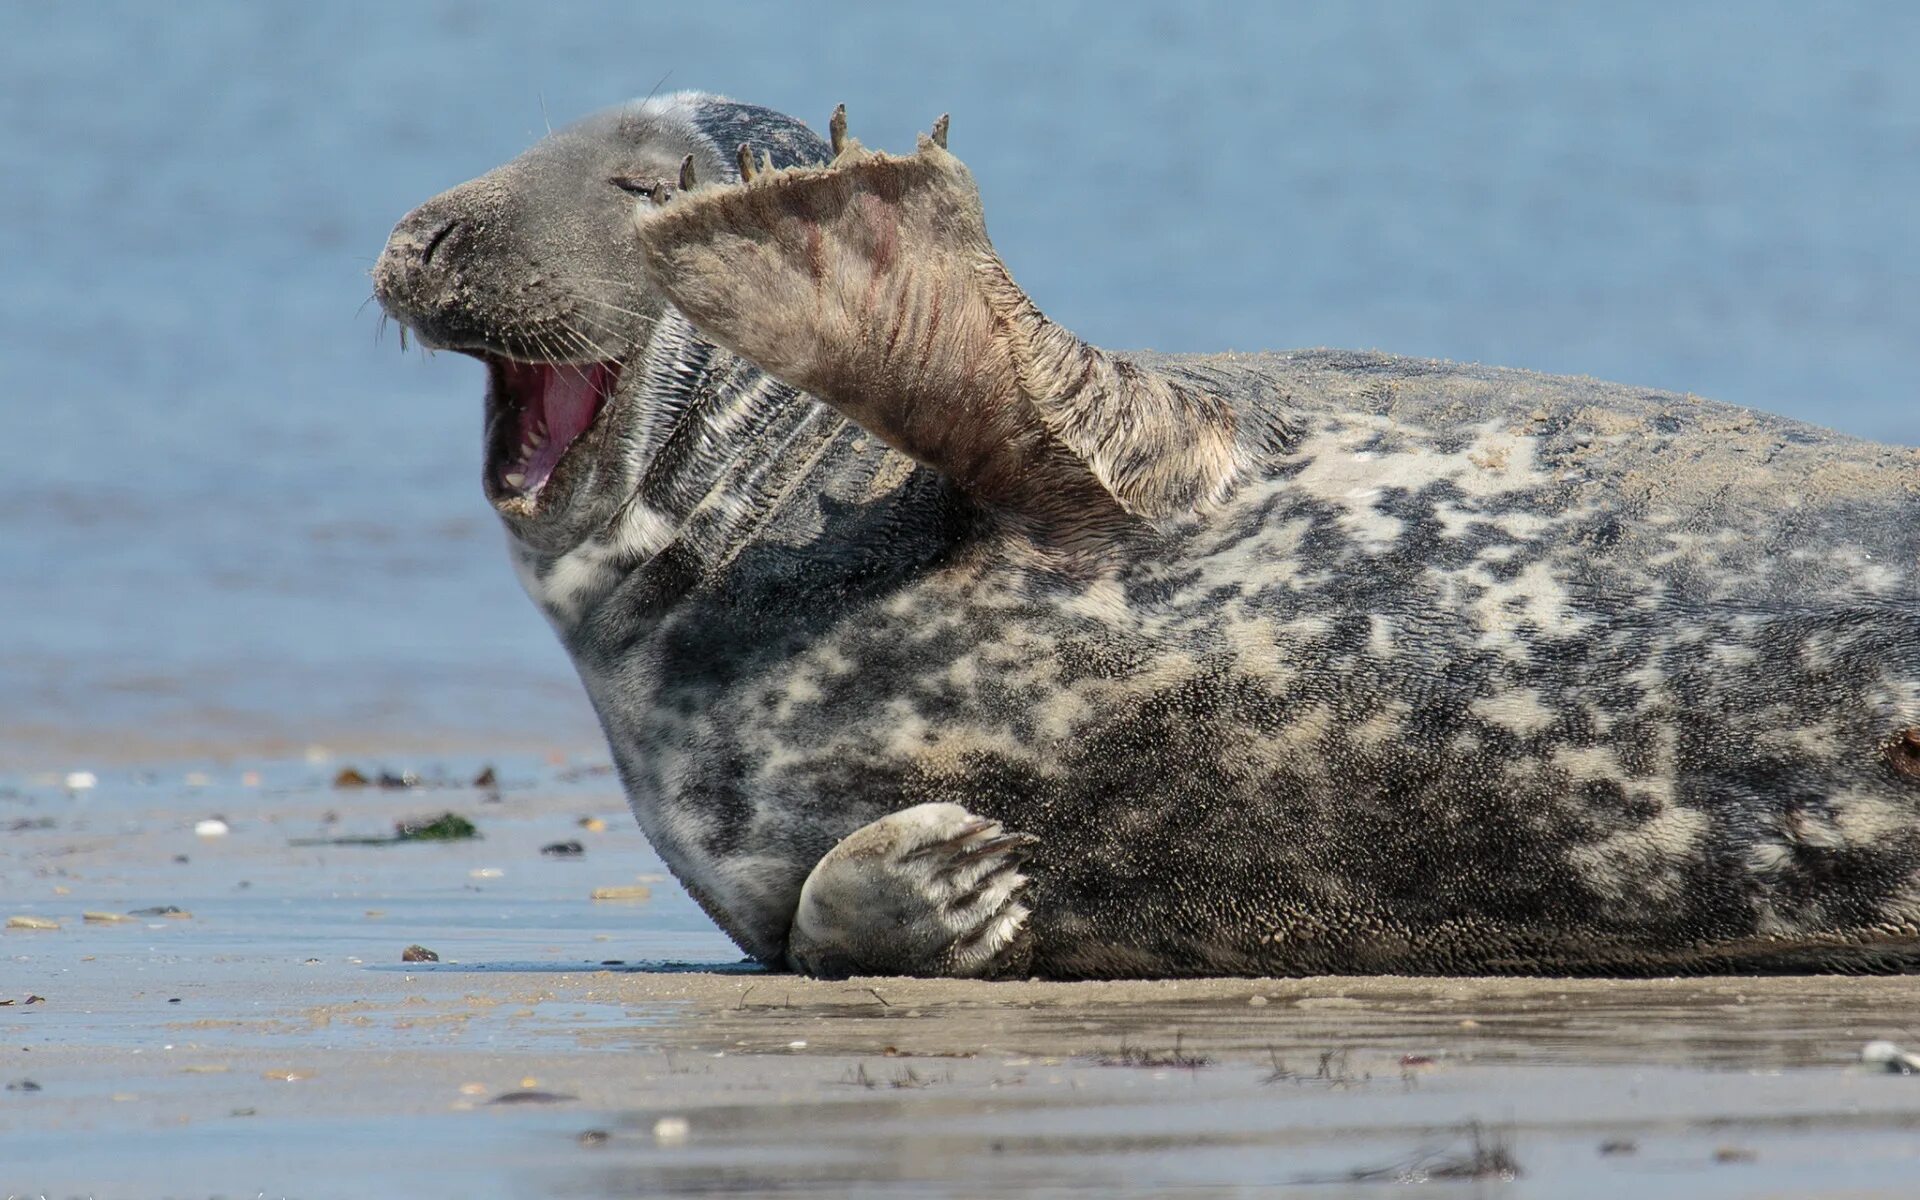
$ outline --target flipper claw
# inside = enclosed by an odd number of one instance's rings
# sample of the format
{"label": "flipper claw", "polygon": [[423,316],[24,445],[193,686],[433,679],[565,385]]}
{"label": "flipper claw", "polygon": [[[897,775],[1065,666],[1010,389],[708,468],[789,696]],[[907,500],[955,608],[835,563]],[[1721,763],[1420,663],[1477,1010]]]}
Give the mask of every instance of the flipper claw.
{"label": "flipper claw", "polygon": [[736,160],[742,182],[751,182],[755,174],[755,165],[750,147],[745,144],[740,144],[736,152]]}
{"label": "flipper claw", "polygon": [[932,142],[943,150],[947,148],[950,114],[943,113],[933,124],[931,135]]}
{"label": "flipper claw", "polygon": [[829,126],[831,150],[836,157],[841,154],[845,147],[847,139],[847,117],[845,103],[836,105],[830,118]]}
{"label": "flipper claw", "polygon": [[691,191],[697,185],[693,154],[688,154],[683,160],[680,166],[678,181],[679,191]]}

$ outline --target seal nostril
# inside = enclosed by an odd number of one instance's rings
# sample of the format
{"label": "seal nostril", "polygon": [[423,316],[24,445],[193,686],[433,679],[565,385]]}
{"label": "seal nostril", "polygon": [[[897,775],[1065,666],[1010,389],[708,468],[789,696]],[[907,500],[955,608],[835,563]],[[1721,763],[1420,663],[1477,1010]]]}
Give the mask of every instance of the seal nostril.
{"label": "seal nostril", "polygon": [[456,219],[447,221],[427,242],[422,252],[420,261],[423,268],[430,265],[437,249],[461,222]]}
{"label": "seal nostril", "polygon": [[1912,726],[1897,733],[1884,745],[1884,751],[1889,762],[1897,773],[1920,783],[1920,726]]}

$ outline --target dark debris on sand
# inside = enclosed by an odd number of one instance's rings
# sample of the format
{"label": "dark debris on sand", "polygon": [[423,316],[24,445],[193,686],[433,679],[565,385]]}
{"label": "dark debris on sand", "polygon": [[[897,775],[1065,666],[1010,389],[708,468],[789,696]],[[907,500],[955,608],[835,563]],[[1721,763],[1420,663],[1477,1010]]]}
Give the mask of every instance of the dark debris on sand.
{"label": "dark debris on sand", "polygon": [[1479,1121],[1471,1121],[1459,1133],[1468,1141],[1464,1149],[1422,1150],[1406,1161],[1382,1167],[1357,1169],[1334,1179],[1307,1179],[1301,1183],[1346,1182],[1387,1182],[1415,1184],[1437,1181],[1514,1181],[1524,1174],[1512,1151],[1508,1137],[1503,1132],[1487,1130]]}
{"label": "dark debris on sand", "polygon": [[576,1095],[529,1089],[501,1093],[488,1101],[488,1105],[520,1105],[564,1103],[577,1100]]}
{"label": "dark debris on sand", "polygon": [[1163,1069],[1170,1068],[1195,1069],[1211,1065],[1211,1059],[1183,1052],[1181,1035],[1176,1034],[1173,1049],[1165,1051],[1155,1051],[1129,1045],[1124,1039],[1117,1050],[1098,1052],[1092,1057],[1096,1065],[1107,1066]]}
{"label": "dark debris on sand", "polygon": [[476,825],[467,818],[451,811],[436,816],[405,819],[395,822],[395,832],[391,837],[365,836],[290,839],[289,845],[300,846],[330,845],[335,846],[367,846],[388,845],[412,842],[442,842],[474,839],[480,836]]}

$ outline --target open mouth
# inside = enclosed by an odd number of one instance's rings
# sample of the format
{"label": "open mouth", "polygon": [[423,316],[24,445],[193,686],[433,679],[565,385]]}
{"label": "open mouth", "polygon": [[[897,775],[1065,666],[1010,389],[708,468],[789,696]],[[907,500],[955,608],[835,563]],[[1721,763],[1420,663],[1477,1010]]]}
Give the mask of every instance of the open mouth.
{"label": "open mouth", "polygon": [[489,401],[494,410],[487,469],[489,486],[501,499],[535,498],[555,476],[570,449],[592,426],[616,389],[623,364],[620,360],[582,364],[520,361],[489,354],[483,356],[489,368]]}

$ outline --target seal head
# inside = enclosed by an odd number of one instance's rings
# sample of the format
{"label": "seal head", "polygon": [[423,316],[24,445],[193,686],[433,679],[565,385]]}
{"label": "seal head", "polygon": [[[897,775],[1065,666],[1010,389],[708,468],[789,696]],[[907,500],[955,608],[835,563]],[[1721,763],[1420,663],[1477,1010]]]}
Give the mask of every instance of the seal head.
{"label": "seal head", "polygon": [[[644,401],[636,361],[668,324],[675,336],[664,350],[683,361],[705,357],[647,282],[632,252],[629,220],[634,201],[678,186],[684,176],[716,181],[737,178],[735,147],[749,142],[779,166],[825,161],[829,149],[804,124],[771,110],[701,93],[678,93],[607,110],[549,136],[511,162],[429,200],[398,222],[373,273],[376,296],[383,308],[429,347],[469,353],[488,366],[484,491],[515,537],[530,546],[561,553],[606,524],[634,489],[646,464],[634,455],[635,424],[665,425],[676,414],[659,412],[687,390],[653,388]],[[695,376],[699,364],[687,361],[681,375]]]}

